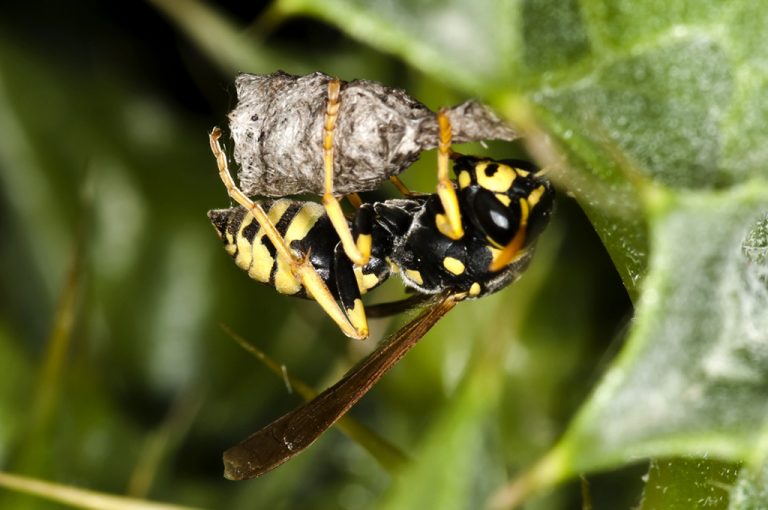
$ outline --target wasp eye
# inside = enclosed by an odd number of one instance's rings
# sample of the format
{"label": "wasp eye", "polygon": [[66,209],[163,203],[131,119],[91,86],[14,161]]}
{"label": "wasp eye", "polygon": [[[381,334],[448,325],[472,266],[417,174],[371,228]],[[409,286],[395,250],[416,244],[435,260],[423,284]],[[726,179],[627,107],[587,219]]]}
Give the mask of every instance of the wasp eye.
{"label": "wasp eye", "polygon": [[504,246],[510,242],[519,228],[520,218],[519,205],[513,201],[510,205],[506,205],[496,198],[495,194],[486,190],[474,190],[466,196],[470,220],[490,241],[499,246]]}

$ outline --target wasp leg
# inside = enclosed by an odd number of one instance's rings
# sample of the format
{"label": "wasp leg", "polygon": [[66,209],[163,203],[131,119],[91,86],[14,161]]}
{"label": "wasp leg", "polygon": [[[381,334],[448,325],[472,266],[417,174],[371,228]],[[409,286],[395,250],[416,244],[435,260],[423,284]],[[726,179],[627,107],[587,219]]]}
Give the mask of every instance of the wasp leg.
{"label": "wasp leg", "polygon": [[334,270],[338,294],[344,310],[351,324],[358,330],[368,330],[367,320],[364,306],[353,267],[340,242],[336,247],[334,253]]}
{"label": "wasp leg", "polygon": [[334,132],[340,106],[340,82],[337,78],[328,83],[328,97],[324,119],[323,148],[323,157],[325,176],[324,194],[322,200],[323,205],[329,218],[337,233],[348,257],[357,265],[362,266],[366,264],[370,257],[370,251],[365,251],[361,244],[356,244],[354,240],[350,229],[337,198],[333,194],[333,171],[334,153],[333,146]]}
{"label": "wasp leg", "polygon": [[411,197],[417,195],[409,189],[398,177],[394,175],[390,177],[391,184],[392,183],[403,196],[407,197]]}
{"label": "wasp leg", "polygon": [[267,215],[259,203],[253,201],[249,198],[238,188],[233,180],[229,171],[226,156],[218,142],[222,131],[215,127],[209,136],[210,145],[217,162],[220,177],[225,186],[230,197],[247,210],[259,224],[279,255],[288,261],[293,276],[300,281],[307,292],[337,324],[345,335],[352,338],[363,339],[369,335],[367,329],[355,328],[339,306],[329,289],[307,257],[299,257],[294,254]]}
{"label": "wasp leg", "polygon": [[369,204],[365,204],[356,211],[354,222],[354,238],[357,246],[366,253],[370,254],[372,249],[372,233],[374,221],[374,212],[373,207]]}
{"label": "wasp leg", "polygon": [[351,193],[347,195],[346,194],[346,198],[351,205],[356,209],[358,209],[362,206],[363,202],[359,194],[355,193]]}
{"label": "wasp leg", "polygon": [[449,177],[448,163],[451,153],[450,147],[452,135],[450,122],[444,111],[440,110],[437,115],[439,130],[439,140],[437,160],[438,174],[437,192],[441,201],[445,214],[437,214],[436,219],[436,226],[442,234],[454,240],[462,238],[464,234],[458,200],[455,189]]}
{"label": "wasp leg", "polygon": [[520,198],[520,205],[521,215],[519,229],[511,241],[500,251],[496,253],[489,267],[490,272],[496,272],[501,270],[514,260],[517,255],[520,254],[525,244],[527,233],[527,222],[529,214],[529,205],[526,199]]}

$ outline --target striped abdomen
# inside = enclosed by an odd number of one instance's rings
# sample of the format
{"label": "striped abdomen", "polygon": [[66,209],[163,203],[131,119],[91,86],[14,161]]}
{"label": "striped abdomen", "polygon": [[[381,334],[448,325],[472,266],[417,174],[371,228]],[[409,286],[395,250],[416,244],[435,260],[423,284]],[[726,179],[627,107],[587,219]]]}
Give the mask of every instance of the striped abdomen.
{"label": "striped abdomen", "polygon": [[[225,249],[233,258],[237,266],[246,271],[255,280],[272,286],[280,293],[306,297],[306,292],[301,283],[292,274],[289,262],[278,256],[273,245],[250,213],[241,207],[208,211],[208,216],[225,245]],[[338,298],[334,266],[335,249],[339,239],[322,206],[315,202],[281,199],[273,201],[263,201],[259,203],[288,245],[300,255],[309,253],[310,261],[333,295]],[[374,259],[365,269],[354,268],[361,294],[385,280],[388,275],[388,267],[380,259]]]}

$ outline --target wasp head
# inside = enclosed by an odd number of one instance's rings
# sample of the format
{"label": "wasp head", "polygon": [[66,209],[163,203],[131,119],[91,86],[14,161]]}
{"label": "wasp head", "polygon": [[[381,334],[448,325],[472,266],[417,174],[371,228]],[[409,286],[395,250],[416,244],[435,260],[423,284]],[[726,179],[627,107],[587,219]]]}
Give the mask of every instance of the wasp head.
{"label": "wasp head", "polygon": [[546,226],[553,207],[554,191],[550,183],[534,164],[526,161],[510,159],[496,160],[471,156],[459,156],[454,163],[454,169],[457,179],[462,211],[467,220],[486,240],[491,246],[501,249],[510,244],[522,230],[524,234],[524,246],[530,244]]}

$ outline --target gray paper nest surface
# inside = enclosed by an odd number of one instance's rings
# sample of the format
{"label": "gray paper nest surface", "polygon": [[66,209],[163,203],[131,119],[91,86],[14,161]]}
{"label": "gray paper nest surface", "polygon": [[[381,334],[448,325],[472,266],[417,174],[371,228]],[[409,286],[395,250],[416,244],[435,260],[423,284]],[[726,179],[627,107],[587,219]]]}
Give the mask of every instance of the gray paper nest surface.
{"label": "gray paper nest surface", "polygon": [[[327,87],[331,77],[319,72],[304,76],[295,76],[279,71],[269,75],[240,74],[236,80],[238,104],[230,114],[230,130],[234,143],[234,157],[239,167],[240,188],[248,195],[279,196],[308,193],[322,194],[324,190],[324,173],[322,151],[323,124],[327,98]],[[375,189],[392,176],[400,173],[417,160],[422,151],[434,148],[438,145],[438,128],[435,113],[400,89],[391,88],[367,79],[341,83],[340,108],[334,135],[334,194],[338,195]],[[452,125],[454,143],[487,140],[514,140],[518,135],[483,104],[471,100],[446,110]]]}

